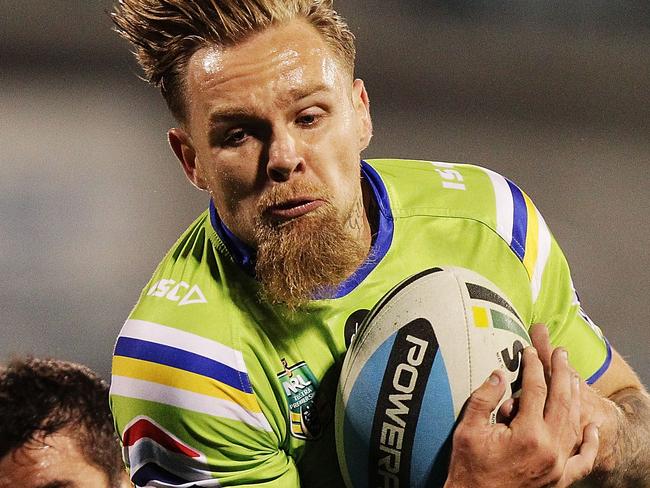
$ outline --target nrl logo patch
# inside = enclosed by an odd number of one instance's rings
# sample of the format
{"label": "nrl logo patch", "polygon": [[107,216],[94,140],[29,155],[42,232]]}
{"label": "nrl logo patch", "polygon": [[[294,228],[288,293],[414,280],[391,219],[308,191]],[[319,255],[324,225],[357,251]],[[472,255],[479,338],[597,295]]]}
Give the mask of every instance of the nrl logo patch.
{"label": "nrl logo patch", "polygon": [[283,357],[282,362],[284,370],[277,374],[288,402],[289,410],[289,422],[291,435],[299,439],[309,440],[317,438],[321,433],[321,425],[315,403],[315,398],[318,387],[318,382],[307,364],[303,361],[289,367],[286,361]]}

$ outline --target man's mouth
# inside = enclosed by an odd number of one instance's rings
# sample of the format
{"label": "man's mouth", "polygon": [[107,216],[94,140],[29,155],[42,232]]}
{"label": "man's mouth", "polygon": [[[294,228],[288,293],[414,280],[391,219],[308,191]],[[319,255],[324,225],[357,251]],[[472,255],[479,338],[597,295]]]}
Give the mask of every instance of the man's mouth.
{"label": "man's mouth", "polygon": [[269,206],[265,212],[272,220],[279,221],[291,220],[307,214],[317,209],[323,205],[325,201],[321,199],[294,198],[289,200]]}

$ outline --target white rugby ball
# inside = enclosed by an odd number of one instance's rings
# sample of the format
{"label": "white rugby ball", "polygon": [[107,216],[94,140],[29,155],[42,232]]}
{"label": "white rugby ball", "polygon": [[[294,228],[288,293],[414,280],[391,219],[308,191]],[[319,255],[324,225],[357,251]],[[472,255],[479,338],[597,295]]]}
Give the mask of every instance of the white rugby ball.
{"label": "white rugby ball", "polygon": [[[444,485],[453,428],[464,404],[470,395],[497,368],[503,369],[509,384],[502,402],[520,388],[519,368],[522,351],[531,341],[519,315],[505,295],[484,277],[465,268],[430,268],[405,280],[390,291],[370,312],[355,335],[343,363],[336,400],[336,438],[339,461],[347,487],[435,487]],[[491,421],[496,419],[496,408]]]}

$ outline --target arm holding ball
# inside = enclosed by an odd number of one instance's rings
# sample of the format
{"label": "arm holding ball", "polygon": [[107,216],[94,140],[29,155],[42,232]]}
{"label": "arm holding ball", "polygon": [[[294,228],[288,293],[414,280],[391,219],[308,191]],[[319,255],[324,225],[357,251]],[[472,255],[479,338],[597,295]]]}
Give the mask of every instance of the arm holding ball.
{"label": "arm holding ball", "polygon": [[506,388],[502,372],[496,371],[472,395],[468,401],[461,421],[454,432],[451,462],[445,488],[484,487],[500,486],[529,488],[550,486],[565,487],[587,475],[591,470],[598,451],[599,439],[596,425],[591,423],[583,428],[581,422],[581,400],[579,380],[569,365],[565,351],[559,348],[553,352],[550,365],[551,375],[547,385],[542,363],[535,349],[530,347],[524,351],[522,392],[517,413],[508,424],[500,423],[490,424],[490,413],[496,408]]}
{"label": "arm holding ball", "polygon": [[[634,372],[619,354],[613,350],[613,360],[606,373],[591,386],[582,381],[580,383],[581,408],[581,425],[585,426],[589,422],[595,423],[599,428],[601,440],[593,470],[588,479],[596,486],[605,488],[632,487],[637,488],[650,487],[650,456],[649,452],[650,438],[650,397]],[[531,338],[538,350],[540,359],[548,375],[551,365],[552,349],[547,328],[540,324],[532,326],[530,332]]]}

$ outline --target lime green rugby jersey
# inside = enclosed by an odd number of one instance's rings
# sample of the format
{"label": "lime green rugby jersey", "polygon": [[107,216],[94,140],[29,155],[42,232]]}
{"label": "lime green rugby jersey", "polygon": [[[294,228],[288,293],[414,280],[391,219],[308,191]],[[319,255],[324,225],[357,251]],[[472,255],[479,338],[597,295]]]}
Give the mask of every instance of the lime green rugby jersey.
{"label": "lime green rugby jersey", "polygon": [[160,264],[121,331],[114,350],[111,405],[131,476],[136,486],[240,486],[295,487],[342,486],[333,437],[333,413],[338,370],[354,327],[382,296],[404,278],[431,267],[459,266],[471,269],[490,279],[506,294],[526,324],[546,323],[553,343],[567,348],[572,364],[587,381],[593,382],[607,369],[612,353],[602,333],[580,309],[566,260],[531,199],[508,180],[491,171],[472,165],[400,160],[375,160],[361,163],[361,176],[372,190],[378,209],[378,230],[369,259],[330,298],[314,300],[303,310],[294,313],[256,301],[258,286],[252,274],[252,255],[220,221],[213,205],[190,226]]}

